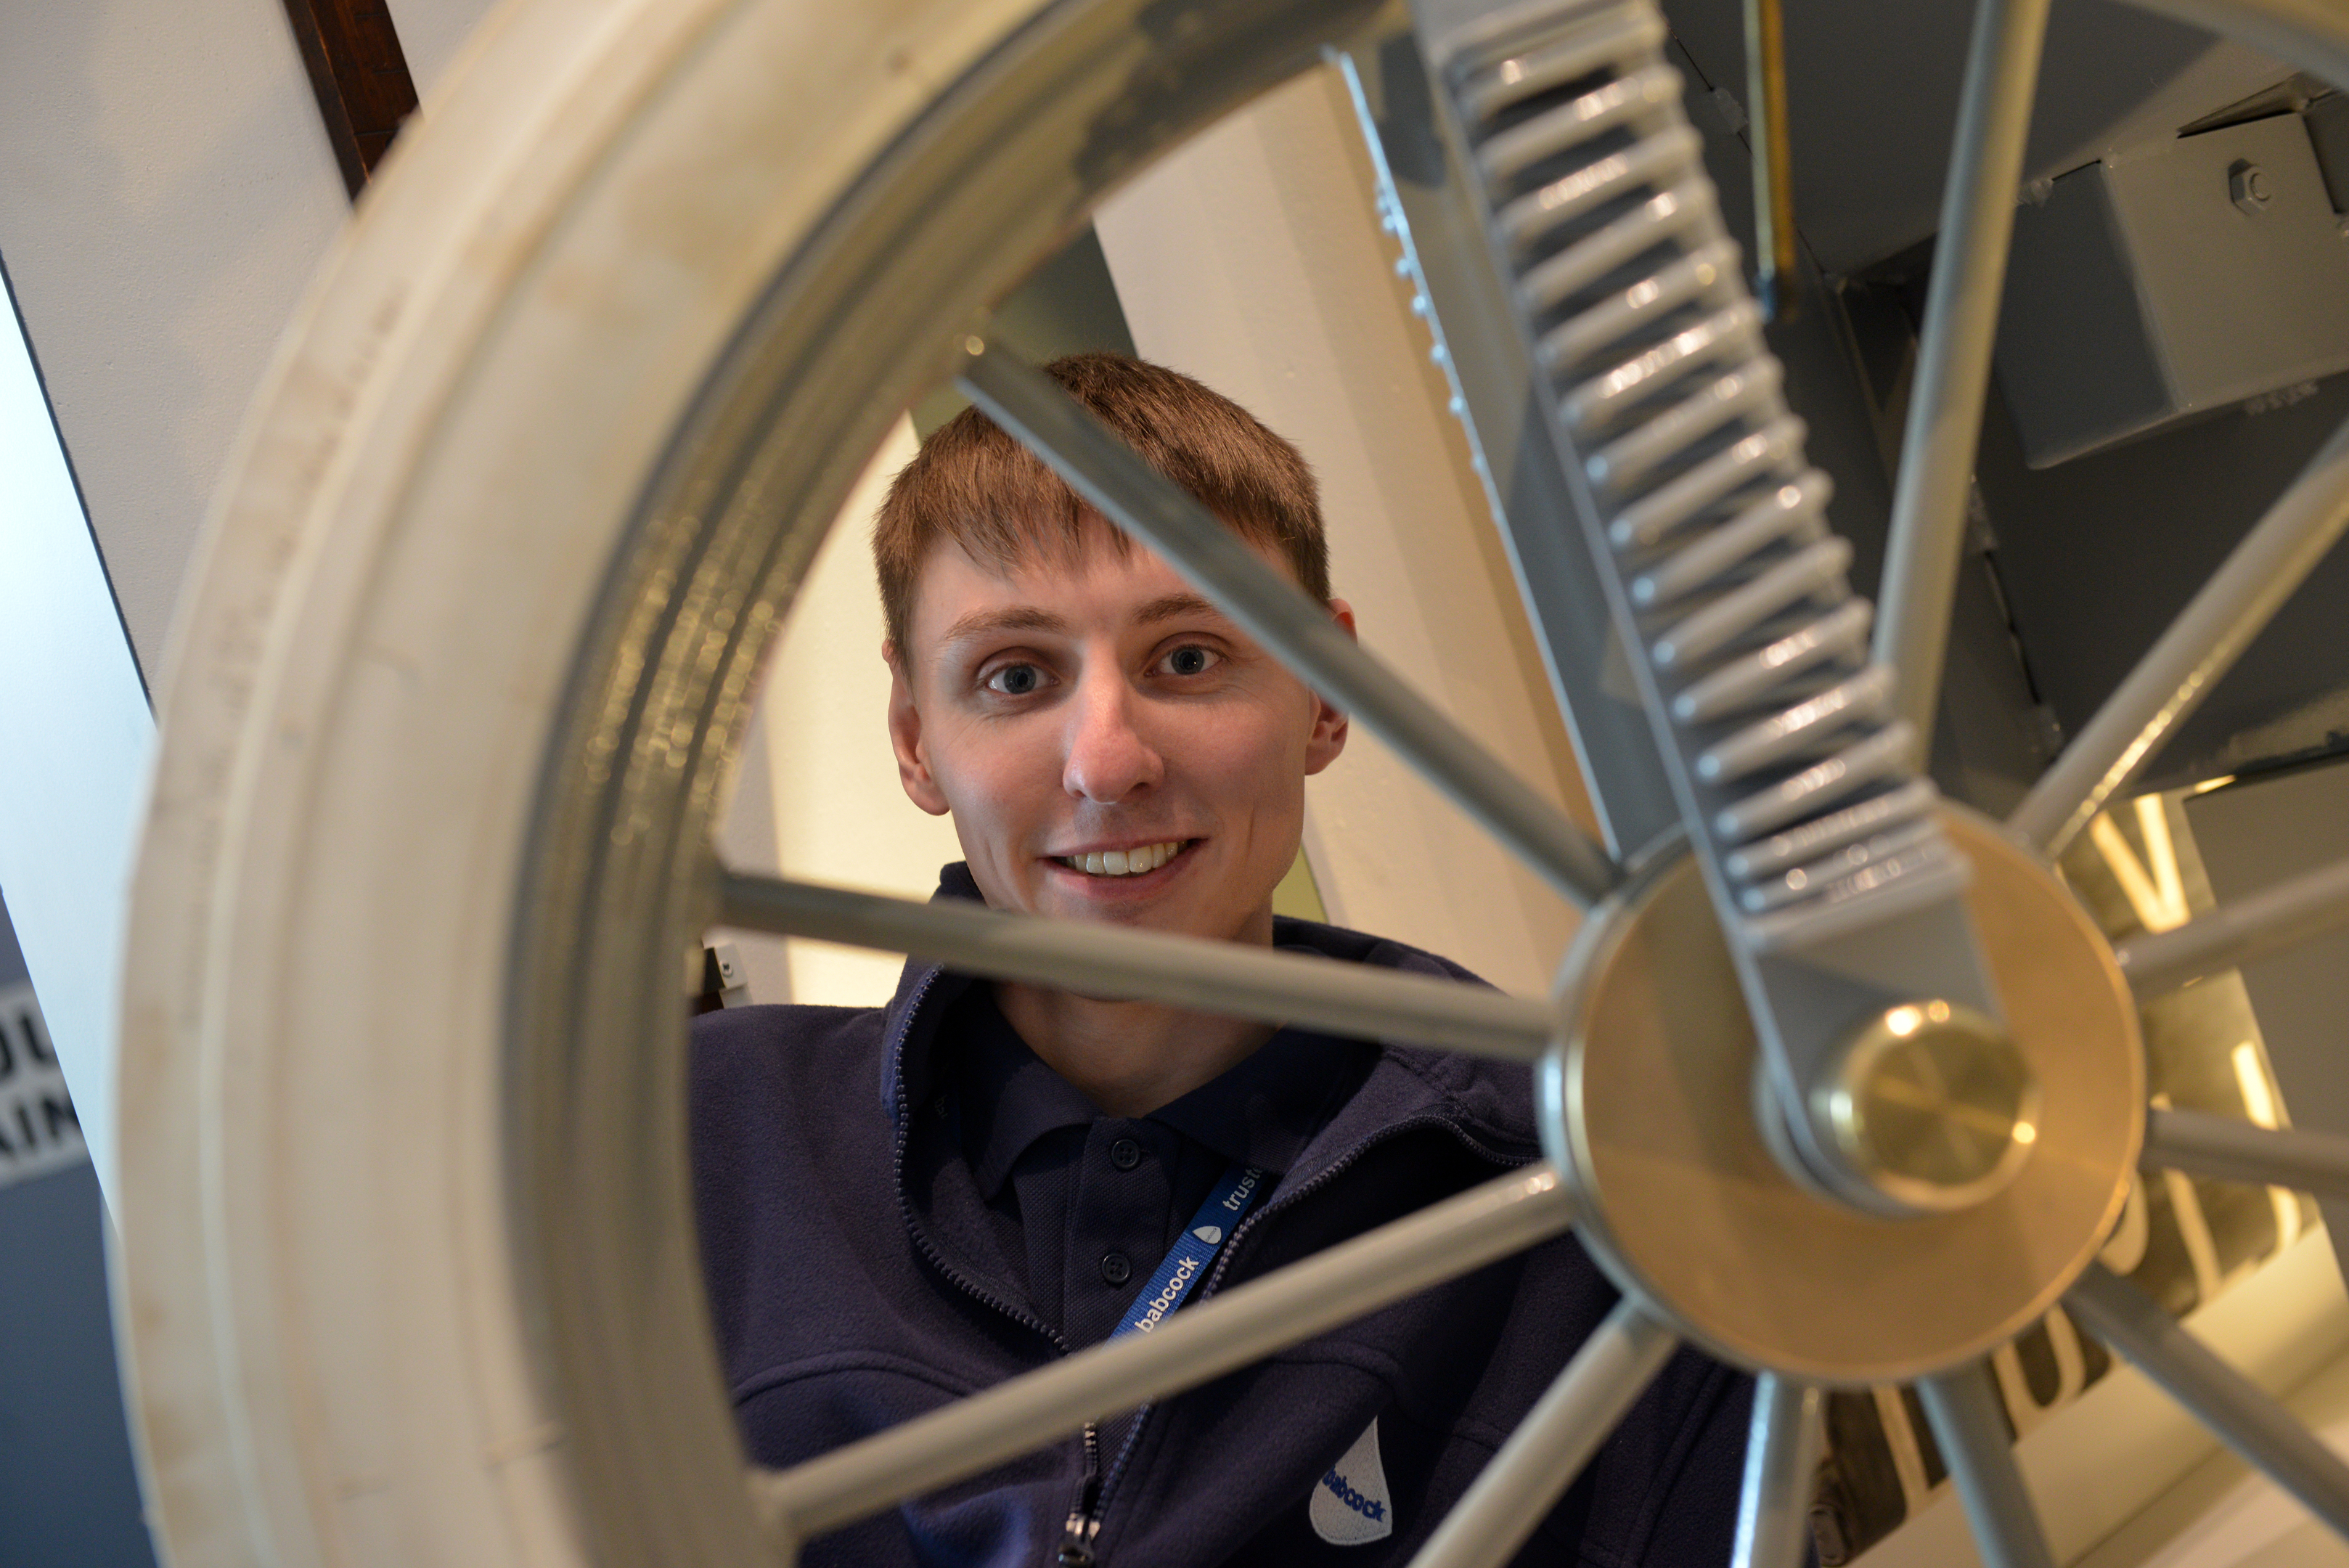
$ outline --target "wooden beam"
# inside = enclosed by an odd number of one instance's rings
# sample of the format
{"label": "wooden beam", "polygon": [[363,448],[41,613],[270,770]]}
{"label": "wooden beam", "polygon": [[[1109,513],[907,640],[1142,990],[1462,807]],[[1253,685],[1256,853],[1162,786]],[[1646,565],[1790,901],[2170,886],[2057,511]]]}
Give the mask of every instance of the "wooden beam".
{"label": "wooden beam", "polygon": [[356,201],[375,167],[382,161],[405,118],[415,110],[419,99],[389,13],[382,0],[284,0],[349,196]]}

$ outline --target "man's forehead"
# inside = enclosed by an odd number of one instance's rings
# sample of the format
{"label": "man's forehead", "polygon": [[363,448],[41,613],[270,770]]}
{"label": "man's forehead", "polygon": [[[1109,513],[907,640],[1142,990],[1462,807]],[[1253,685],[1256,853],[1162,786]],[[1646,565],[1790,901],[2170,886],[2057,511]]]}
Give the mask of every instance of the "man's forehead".
{"label": "man's forehead", "polygon": [[[956,619],[942,634],[940,643],[950,646],[967,639],[1003,632],[1030,631],[1050,635],[1071,635],[1080,628],[1076,619],[1043,605],[1025,603],[975,607]],[[1126,623],[1143,628],[1180,620],[1194,620],[1204,618],[1226,619],[1221,611],[1201,596],[1188,590],[1161,595],[1139,604],[1120,618]]]}
{"label": "man's forehead", "polygon": [[[1101,609],[1100,595],[1127,593],[1146,596],[1114,605],[1120,620],[1144,626],[1201,616],[1221,618],[1221,612],[1181,580],[1172,567],[1146,546],[1126,542],[1104,523],[1087,529],[1069,548],[1045,539],[1008,563],[981,558],[949,535],[935,541],[916,580],[909,629],[915,641],[944,647],[983,633],[1019,630],[1071,632],[1080,617]],[[1259,548],[1284,576],[1291,576],[1285,562]]]}
{"label": "man's forehead", "polygon": [[1073,528],[1037,525],[1004,530],[1004,535],[974,551],[969,541],[945,531],[932,540],[916,581],[925,583],[942,567],[953,574],[976,576],[1006,591],[1033,593],[1056,587],[1073,587],[1096,572],[1127,567],[1138,563],[1149,568],[1165,569],[1164,561],[1146,546],[1134,542],[1095,513],[1086,512]]}

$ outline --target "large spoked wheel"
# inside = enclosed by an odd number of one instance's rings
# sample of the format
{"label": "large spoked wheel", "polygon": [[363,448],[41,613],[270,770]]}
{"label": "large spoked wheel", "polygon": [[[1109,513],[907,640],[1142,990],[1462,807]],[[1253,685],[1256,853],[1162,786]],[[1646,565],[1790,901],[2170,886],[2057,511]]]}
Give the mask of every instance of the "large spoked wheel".
{"label": "large spoked wheel", "polygon": [[[2145,1117],[2132,1001],[2328,919],[2345,898],[2338,871],[2115,956],[2036,858],[2103,800],[2337,531],[2346,482],[2331,450],[2028,804],[2017,836],[1951,813],[1940,829],[1974,865],[1972,904],[2040,1108],[1992,1129],[2039,1146],[1995,1191],[1921,1219],[1867,1211],[1796,1176],[1757,1098],[1719,924],[1689,856],[1658,846],[1630,877],[1380,669],[1331,642],[1001,357],[977,348],[985,306],[1112,185],[1179,138],[1393,14],[1351,0],[1143,5],[1140,0],[513,0],[361,215],[285,351],[221,505],[173,655],[162,753],[135,902],[122,1056],[122,1287],[152,1515],[175,1563],[740,1563],[787,1558],[797,1542],[1579,1223],[1628,1293],[1428,1549],[1427,1562],[1501,1562],[1677,1341],[1689,1339],[1764,1372],[1741,1552],[1771,1568],[1794,1563],[1805,1403],[1813,1386],[1916,1378],[1990,1556],[2021,1565],[2045,1558],[1975,1363],[2058,1299],[2337,1525],[2349,1526],[2349,1470],[2092,1261],[2137,1158],[2342,1191],[2349,1163],[2323,1141]],[[746,1480],[711,1347],[687,1199],[678,956],[723,906],[731,919],[943,956],[964,966],[1542,1061],[1552,1161],[802,1470]],[[1274,956],[1001,920],[718,873],[706,835],[757,662],[843,495],[898,408],[951,370],[1537,864],[1593,909],[1560,1005],[1286,964]],[[1975,400],[2002,231],[1934,308],[1918,399],[1936,410]],[[2349,23],[2313,0],[2231,0],[2186,9],[2335,81],[2349,82]],[[2037,16],[1995,11],[1976,83],[1990,129],[1967,179],[2000,205],[1997,119],[2027,88]],[[1931,628],[1940,477],[1915,441],[1891,621]],[[1822,1319],[1796,1254],[1752,1255],[1769,1225],[1833,1256],[1907,1247],[1880,1295],[1847,1290]],[[1723,1008],[1684,1018],[1652,982],[1659,961],[1712,975]],[[1955,1137],[1981,1107],[1916,1080],[1923,1127]],[[1694,1244],[1760,1271],[1756,1290],[1720,1295]],[[1695,1212],[1712,1227],[1693,1244],[1656,1220]]]}

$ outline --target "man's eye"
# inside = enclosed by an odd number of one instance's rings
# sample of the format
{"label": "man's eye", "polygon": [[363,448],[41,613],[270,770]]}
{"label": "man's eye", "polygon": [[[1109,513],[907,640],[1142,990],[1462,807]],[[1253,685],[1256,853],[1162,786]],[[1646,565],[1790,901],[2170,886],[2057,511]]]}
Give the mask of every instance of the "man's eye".
{"label": "man's eye", "polygon": [[1170,672],[1177,676],[1189,677],[1203,674],[1217,662],[1217,656],[1210,649],[1196,646],[1185,646],[1173,650],[1166,658],[1165,666]]}
{"label": "man's eye", "polygon": [[987,678],[984,684],[988,690],[1011,696],[1022,696],[1034,693],[1042,684],[1044,675],[1037,666],[1023,663],[1007,666],[995,671]]}

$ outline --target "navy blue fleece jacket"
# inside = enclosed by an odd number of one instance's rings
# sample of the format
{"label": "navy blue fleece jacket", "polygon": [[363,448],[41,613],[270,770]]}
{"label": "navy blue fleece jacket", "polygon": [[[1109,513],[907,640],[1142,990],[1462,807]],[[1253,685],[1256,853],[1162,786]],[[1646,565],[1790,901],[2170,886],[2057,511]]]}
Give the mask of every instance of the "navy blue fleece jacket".
{"label": "navy blue fleece jacket", "polygon": [[[728,1382],[750,1455],[783,1468],[1063,1355],[1058,1334],[1026,1308],[937,1093],[955,1044],[938,1026],[968,979],[916,961],[885,1010],[765,1005],[709,1013],[695,1023],[691,1142],[705,1269]],[[1098,1522],[1086,1547],[1094,1563],[1151,1568],[1216,1564],[1403,1564],[1615,1302],[1617,1293],[1571,1238],[1562,1238],[1423,1293],[1149,1409],[1113,1454],[1071,1437],[993,1472],[810,1543],[805,1563],[1030,1565],[1059,1562],[1071,1512]],[[1194,1302],[1539,1158],[1525,1071],[1438,1051],[1387,1044],[1363,1080],[1234,1234]],[[1675,1357],[1523,1551],[1519,1563],[1719,1567],[1728,1556],[1750,1386],[1726,1369],[1685,1351]],[[1279,919],[1275,943],[1331,959],[1474,981],[1456,966],[1408,947],[1328,926]],[[1375,1422],[1381,1495],[1338,1468]],[[1333,1544],[1327,1523],[1340,1506],[1371,1521],[1356,1544]],[[976,897],[967,871],[949,867],[940,896]]]}

